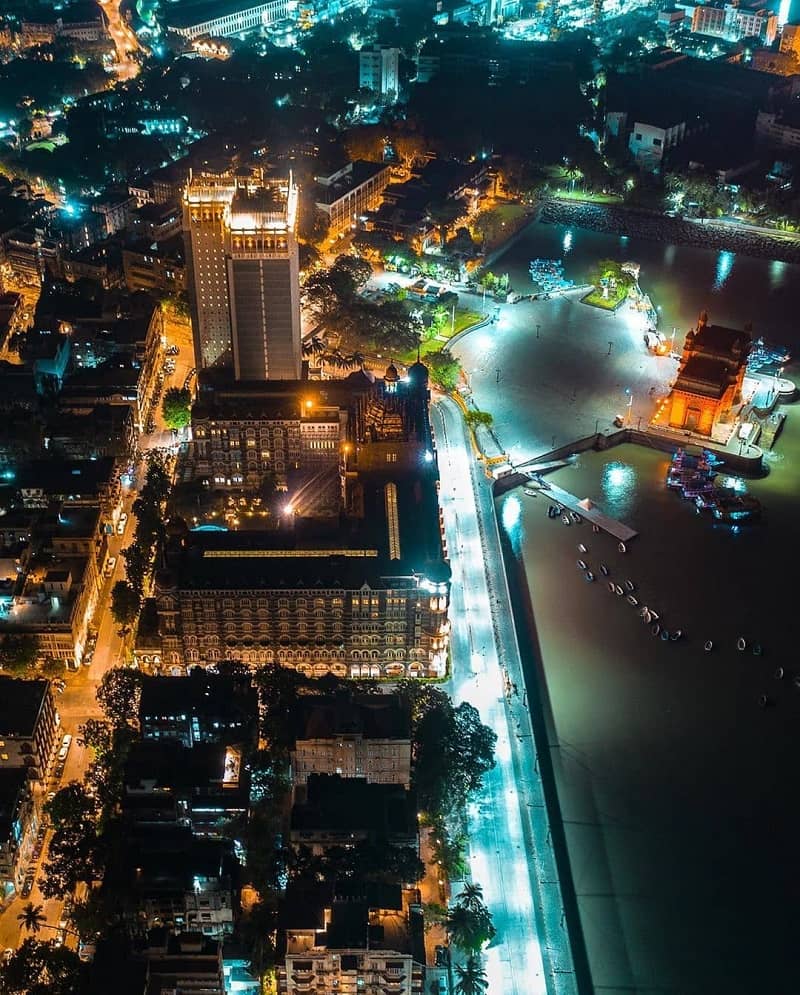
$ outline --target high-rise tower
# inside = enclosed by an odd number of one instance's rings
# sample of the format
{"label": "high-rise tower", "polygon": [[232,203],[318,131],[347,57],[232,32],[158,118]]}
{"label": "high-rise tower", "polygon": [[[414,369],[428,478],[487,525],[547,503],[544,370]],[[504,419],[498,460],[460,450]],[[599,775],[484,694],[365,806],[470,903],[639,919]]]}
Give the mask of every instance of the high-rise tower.
{"label": "high-rise tower", "polygon": [[218,171],[207,167],[191,176],[184,195],[183,223],[189,278],[189,289],[197,368],[232,367],[238,380],[299,379],[301,367],[298,245],[295,236],[298,191],[292,180],[265,180],[261,171],[234,173],[228,168]]}
{"label": "high-rise tower", "polygon": [[227,365],[230,361],[230,311],[224,251],[223,217],[235,191],[234,177],[228,167],[217,169],[206,165],[202,170],[192,173],[184,193],[183,210],[183,225],[196,365],[198,369],[219,365]]}
{"label": "high-rise tower", "polygon": [[238,186],[225,217],[225,249],[230,305],[233,363],[236,380],[299,379],[301,366],[298,244],[295,235],[297,189],[290,178],[288,182],[270,182],[253,190]]}

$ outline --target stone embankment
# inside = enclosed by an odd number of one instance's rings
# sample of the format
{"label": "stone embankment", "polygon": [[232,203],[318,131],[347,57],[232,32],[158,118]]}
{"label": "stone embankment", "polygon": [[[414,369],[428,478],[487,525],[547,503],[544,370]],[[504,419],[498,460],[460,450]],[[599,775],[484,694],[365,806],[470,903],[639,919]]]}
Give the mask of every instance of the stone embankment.
{"label": "stone embankment", "polygon": [[550,200],[542,206],[538,220],[554,224],[565,224],[612,234],[643,238],[669,243],[730,252],[793,263],[800,263],[800,240],[778,233],[773,234],[730,223],[715,221],[700,223],[642,211],[631,210],[615,206]]}

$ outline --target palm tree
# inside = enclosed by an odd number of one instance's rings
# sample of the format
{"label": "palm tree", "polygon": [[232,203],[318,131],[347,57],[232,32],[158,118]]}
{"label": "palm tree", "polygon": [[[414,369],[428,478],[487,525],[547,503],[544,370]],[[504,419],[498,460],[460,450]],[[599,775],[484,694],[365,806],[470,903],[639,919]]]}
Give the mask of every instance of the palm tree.
{"label": "palm tree", "polygon": [[363,367],[365,360],[365,355],[357,351],[356,351],[345,357],[345,364],[346,368],[359,367]]}
{"label": "palm tree", "polygon": [[469,956],[465,965],[459,964],[455,965],[456,979],[455,991],[456,995],[482,995],[488,990],[488,979],[481,963],[477,957]]}
{"label": "palm tree", "polygon": [[473,947],[474,920],[471,911],[461,906],[457,905],[449,909],[445,922],[446,928],[452,942],[462,949],[468,950]]}
{"label": "palm tree", "polygon": [[301,349],[304,356],[315,355],[325,351],[325,342],[320,336],[313,335],[303,341]]}
{"label": "palm tree", "polygon": [[43,925],[47,925],[45,916],[42,905],[35,905],[31,902],[28,903],[17,916],[18,921],[25,930],[34,934],[39,933]]}
{"label": "palm tree", "polygon": [[477,912],[484,907],[482,888],[480,884],[474,883],[466,883],[457,898],[457,904],[473,912]]}

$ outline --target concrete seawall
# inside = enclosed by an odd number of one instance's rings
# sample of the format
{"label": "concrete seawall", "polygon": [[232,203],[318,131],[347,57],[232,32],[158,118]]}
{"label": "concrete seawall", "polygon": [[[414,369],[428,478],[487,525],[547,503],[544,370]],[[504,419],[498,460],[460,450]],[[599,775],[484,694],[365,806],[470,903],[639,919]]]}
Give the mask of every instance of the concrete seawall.
{"label": "concrete seawall", "polygon": [[670,435],[630,428],[624,428],[611,434],[597,433],[571,442],[542,454],[520,465],[518,469],[535,470],[537,464],[566,458],[571,455],[590,450],[604,451],[626,443],[630,443],[669,453],[674,452],[677,447],[690,445],[706,447],[719,454],[728,468],[752,476],[760,476],[763,472],[763,451],[754,445],[742,453],[732,452],[712,444],[701,436],[693,435],[686,437],[680,434]]}

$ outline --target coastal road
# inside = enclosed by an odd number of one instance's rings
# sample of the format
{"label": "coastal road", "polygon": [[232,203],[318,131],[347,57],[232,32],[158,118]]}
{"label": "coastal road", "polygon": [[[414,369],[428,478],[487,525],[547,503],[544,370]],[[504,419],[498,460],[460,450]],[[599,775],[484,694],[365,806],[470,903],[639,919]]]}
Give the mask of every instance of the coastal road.
{"label": "coastal road", "polygon": [[441,477],[440,500],[453,572],[450,617],[452,629],[452,676],[449,690],[456,702],[467,701],[480,710],[481,719],[497,733],[496,766],[485,778],[484,789],[468,811],[471,878],[481,885],[498,934],[485,952],[490,995],[572,995],[576,990],[566,936],[557,877],[549,849],[549,831],[539,783],[537,761],[524,702],[523,685],[499,547],[493,522],[489,484],[473,457],[460,412],[449,398],[437,398],[431,409]]}

